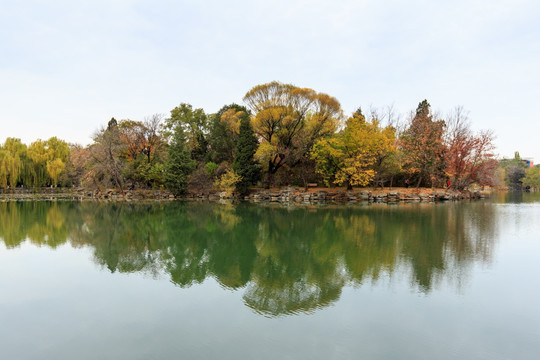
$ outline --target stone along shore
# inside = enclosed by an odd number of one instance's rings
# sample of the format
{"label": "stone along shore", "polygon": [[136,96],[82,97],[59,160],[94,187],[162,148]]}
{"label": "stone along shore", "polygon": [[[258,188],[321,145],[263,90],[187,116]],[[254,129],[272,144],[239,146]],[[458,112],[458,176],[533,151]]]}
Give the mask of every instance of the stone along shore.
{"label": "stone along shore", "polygon": [[[391,203],[406,202],[430,202],[456,200],[478,199],[486,197],[488,193],[476,191],[458,191],[446,189],[432,189],[428,188],[410,189],[399,188],[395,189],[357,189],[350,191],[335,188],[323,189],[319,188],[306,190],[298,187],[288,187],[280,190],[268,189],[254,189],[250,195],[242,199],[247,201],[255,202],[304,203],[326,203],[383,202]],[[44,188],[39,190],[27,189],[3,190],[0,194],[0,201],[76,200],[74,201],[91,200],[124,201],[165,200],[185,199],[190,200],[208,200],[239,199],[235,196],[230,196],[225,192],[192,192],[181,198],[176,198],[167,190],[127,190],[123,192],[113,189],[102,191],[83,189],[72,189]]]}

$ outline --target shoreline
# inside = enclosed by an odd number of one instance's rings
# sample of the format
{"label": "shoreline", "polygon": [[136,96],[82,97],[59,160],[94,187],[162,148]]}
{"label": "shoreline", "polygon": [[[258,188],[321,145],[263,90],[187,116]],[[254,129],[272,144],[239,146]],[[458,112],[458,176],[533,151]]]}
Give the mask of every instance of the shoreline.
{"label": "shoreline", "polygon": [[18,188],[0,191],[0,202],[15,201],[99,201],[124,202],[194,200],[220,201],[225,200],[242,200],[255,203],[267,202],[272,203],[291,203],[295,204],[310,203],[383,203],[456,201],[482,199],[490,196],[492,191],[457,191],[452,189],[432,188],[389,188],[385,189],[361,188],[350,190],[342,188],[311,188],[307,189],[289,186],[281,189],[262,189],[254,188],[250,195],[242,198],[235,196],[229,196],[224,192],[190,192],[184,196],[176,197],[167,190],[146,190],[138,189],[121,192],[115,189],[111,189],[104,191],[76,188],[71,189],[57,188],[27,189]]}

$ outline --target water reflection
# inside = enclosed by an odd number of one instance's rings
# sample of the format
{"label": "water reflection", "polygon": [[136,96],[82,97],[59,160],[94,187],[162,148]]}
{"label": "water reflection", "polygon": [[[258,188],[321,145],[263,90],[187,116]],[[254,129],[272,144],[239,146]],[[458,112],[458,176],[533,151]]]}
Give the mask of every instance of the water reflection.
{"label": "water reflection", "polygon": [[65,243],[78,247],[86,246],[93,250],[95,263],[112,272],[141,272],[154,276],[167,275],[174,284],[186,288],[213,276],[225,288],[242,290],[245,304],[265,317],[313,311],[339,300],[343,287],[348,284],[359,285],[395,275],[408,274],[412,289],[428,293],[442,281],[450,281],[459,288],[475,262],[491,262],[496,234],[496,209],[488,202],[386,206],[320,208],[316,209],[267,207],[244,205],[219,205],[206,203],[122,204],[53,202],[0,202],[0,237],[8,249],[17,247],[27,239],[33,244],[54,248]]}

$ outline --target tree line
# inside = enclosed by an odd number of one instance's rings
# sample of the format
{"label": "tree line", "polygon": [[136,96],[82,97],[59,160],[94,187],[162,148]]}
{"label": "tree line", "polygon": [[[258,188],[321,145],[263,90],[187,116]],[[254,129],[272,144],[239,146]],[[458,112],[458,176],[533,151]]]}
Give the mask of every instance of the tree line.
{"label": "tree line", "polygon": [[510,189],[517,190],[540,190],[540,167],[536,166],[533,167],[529,166],[525,160],[521,158],[519,152],[515,152],[514,158],[510,159],[502,159],[500,162],[500,167],[497,174],[499,179],[499,183],[505,183]]}
{"label": "tree line", "polygon": [[473,132],[466,111],[459,107],[444,117],[432,110],[426,99],[403,121],[390,106],[384,110],[371,109],[367,114],[360,108],[348,117],[344,115],[338,99],[311,89],[278,82],[256,85],[244,95],[243,105],[233,104],[224,106],[216,113],[210,114],[185,102],[171,110],[169,117],[157,114],[140,121],[112,119],[94,134],[92,143],[85,147],[54,138],[45,141],[39,140],[27,146],[17,139],[9,138],[0,148],[0,187],[80,186],[98,189],[116,188],[122,191],[134,188],[166,188],[178,196],[190,191],[206,192],[216,189],[231,193],[246,194],[253,185],[269,187],[284,185],[307,186],[314,183],[329,186],[392,186],[441,187],[449,184],[458,189],[465,189],[474,184],[481,186],[496,185],[500,175],[497,171],[499,164],[494,155],[494,134],[490,131]]}

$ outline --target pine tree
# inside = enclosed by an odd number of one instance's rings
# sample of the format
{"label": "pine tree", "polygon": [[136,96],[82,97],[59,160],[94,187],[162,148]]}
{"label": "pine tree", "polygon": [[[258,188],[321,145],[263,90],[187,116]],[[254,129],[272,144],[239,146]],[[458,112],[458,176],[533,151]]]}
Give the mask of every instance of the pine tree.
{"label": "pine tree", "polygon": [[187,190],[187,178],[194,168],[194,161],[191,159],[190,152],[186,145],[186,140],[181,126],[177,126],[174,131],[172,141],[168,151],[168,157],[166,165],[165,182],[166,187],[176,196],[185,194]]}
{"label": "pine tree", "polygon": [[441,120],[434,119],[434,115],[430,112],[430,104],[424,99],[418,106],[415,115],[411,120],[408,127],[401,136],[401,145],[404,155],[404,169],[412,176],[417,176],[417,188],[424,181],[425,186],[431,182],[431,186],[435,186],[438,179],[442,178],[443,172],[443,162],[444,152],[443,135],[445,123]]}
{"label": "pine tree", "polygon": [[236,185],[237,189],[240,194],[247,194],[250,185],[252,185],[260,179],[260,166],[254,161],[254,155],[257,149],[258,142],[250,122],[249,116],[247,114],[241,118],[239,134],[233,165],[233,169],[237,174],[241,176],[241,180]]}

